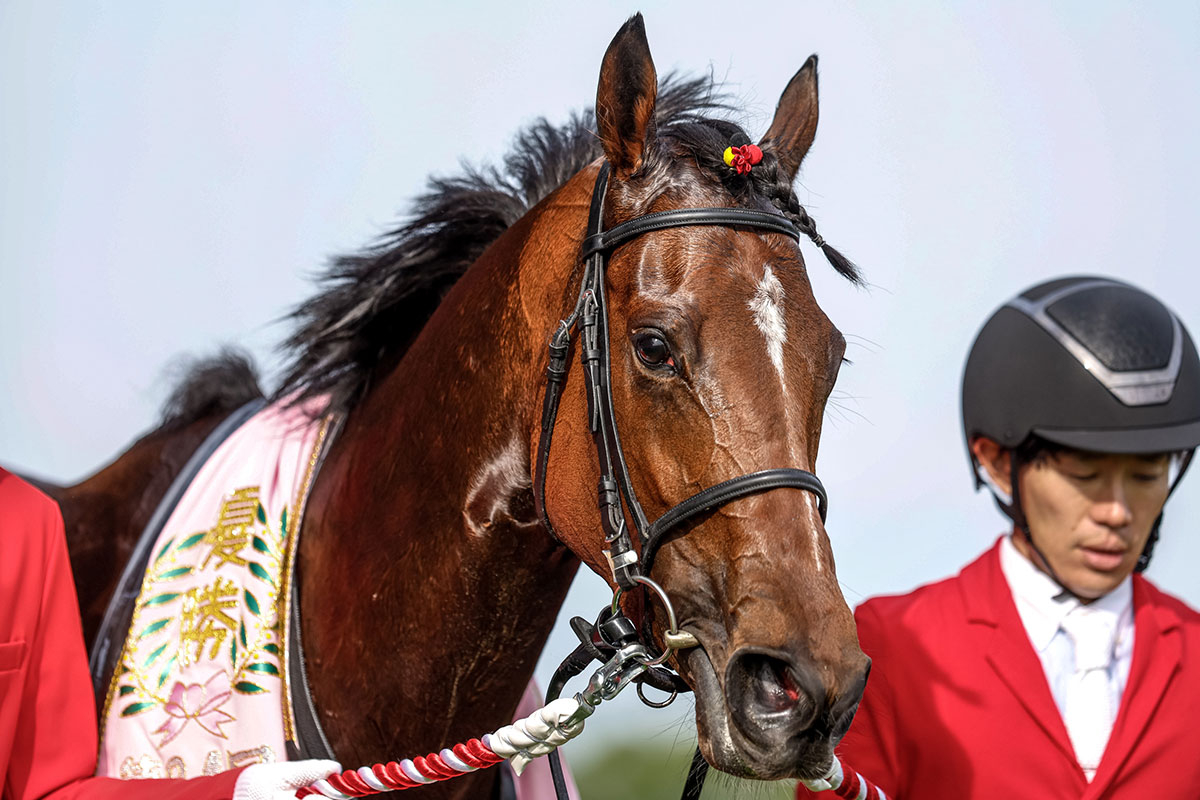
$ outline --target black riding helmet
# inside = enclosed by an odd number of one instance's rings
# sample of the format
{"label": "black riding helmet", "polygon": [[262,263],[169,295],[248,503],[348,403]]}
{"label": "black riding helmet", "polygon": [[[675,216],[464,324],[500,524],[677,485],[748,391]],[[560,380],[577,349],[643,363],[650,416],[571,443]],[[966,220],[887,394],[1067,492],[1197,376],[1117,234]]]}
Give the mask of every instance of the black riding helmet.
{"label": "black riding helmet", "polygon": [[[1012,452],[1013,496],[1009,501],[997,496],[997,504],[1029,535],[1016,490],[1017,448],[1034,437],[1075,449],[1111,453],[1184,452],[1172,492],[1200,441],[1200,359],[1190,335],[1175,315],[1154,297],[1126,283],[1103,277],[1084,276],[1055,279],[1028,289],[997,310],[984,325],[973,345],[965,366],[962,389],[963,429],[977,488],[982,485],[981,470],[970,451],[970,440],[982,434]],[[1147,566],[1161,520],[1160,514],[1137,568],[1140,572]]]}

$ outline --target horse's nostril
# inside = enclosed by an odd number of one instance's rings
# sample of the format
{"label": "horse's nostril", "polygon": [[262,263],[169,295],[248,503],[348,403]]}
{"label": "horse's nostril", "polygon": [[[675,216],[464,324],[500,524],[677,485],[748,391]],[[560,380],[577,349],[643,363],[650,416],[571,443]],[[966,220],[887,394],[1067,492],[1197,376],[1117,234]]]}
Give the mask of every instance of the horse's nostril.
{"label": "horse's nostril", "polygon": [[813,694],[806,684],[805,675],[786,660],[758,652],[745,652],[736,656],[730,666],[728,688],[735,708],[740,705],[748,716],[747,721],[755,720],[758,725],[764,724],[769,718],[773,727],[783,726],[789,729],[803,729],[811,723],[818,711]]}
{"label": "horse's nostril", "polygon": [[860,655],[861,662],[851,660],[846,664],[817,664],[805,654],[792,655],[783,651],[742,648],[733,654],[726,666],[725,697],[732,726],[753,746],[776,752],[811,752],[817,761],[827,760],[828,751],[848,729],[861,696],[869,661]]}
{"label": "horse's nostril", "polygon": [[761,656],[752,663],[748,663],[747,667],[754,672],[753,682],[759,704],[773,711],[785,711],[797,705],[801,696],[801,690],[786,663],[780,660],[766,656]]}

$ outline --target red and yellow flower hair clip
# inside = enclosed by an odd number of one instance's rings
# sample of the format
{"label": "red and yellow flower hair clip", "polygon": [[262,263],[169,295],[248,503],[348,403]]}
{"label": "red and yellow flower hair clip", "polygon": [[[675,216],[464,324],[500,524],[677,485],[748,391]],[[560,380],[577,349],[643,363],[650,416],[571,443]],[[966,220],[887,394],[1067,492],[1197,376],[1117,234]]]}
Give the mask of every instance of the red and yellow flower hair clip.
{"label": "red and yellow flower hair clip", "polygon": [[723,155],[724,164],[734,167],[739,175],[748,174],[753,166],[761,162],[763,155],[762,150],[755,144],[746,144],[739,146],[731,146],[726,148]]}

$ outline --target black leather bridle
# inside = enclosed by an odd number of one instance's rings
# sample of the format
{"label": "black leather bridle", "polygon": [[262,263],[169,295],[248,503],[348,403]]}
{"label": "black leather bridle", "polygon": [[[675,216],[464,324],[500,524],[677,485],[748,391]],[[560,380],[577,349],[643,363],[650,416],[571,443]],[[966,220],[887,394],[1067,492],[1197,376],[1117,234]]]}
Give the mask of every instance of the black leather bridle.
{"label": "black leather bridle", "polygon": [[[741,208],[692,208],[650,213],[603,230],[602,220],[610,167],[607,162],[601,166],[592,194],[587,235],[582,250],[584,269],[580,292],[574,309],[552,335],[535,476],[535,499],[544,525],[554,533],[545,505],[545,486],[548,461],[561,392],[568,370],[567,361],[573,331],[580,326],[580,356],[585,378],[589,419],[601,471],[598,489],[601,524],[609,549],[605,551],[616,583],[626,591],[637,586],[636,576],[649,577],[654,558],[665,537],[688,519],[739,498],[777,488],[796,488],[816,494],[821,521],[826,520],[827,496],[821,481],[812,472],[790,467],[767,469],[735,477],[695,494],[650,523],[635,493],[622,449],[613,406],[606,287],[607,258],[618,246],[645,234],[670,228],[698,225],[749,228],[786,235],[799,241],[797,226],[780,214]],[[627,509],[641,546],[640,559],[623,509]]]}
{"label": "black leather bridle", "polygon": [[[822,482],[810,471],[788,467],[762,470],[732,478],[693,495],[650,522],[636,496],[621,446],[611,391],[611,360],[606,293],[607,257],[620,245],[645,234],[671,228],[698,225],[750,228],[800,239],[795,224],[780,214],[740,208],[693,208],[650,213],[603,230],[602,219],[610,169],[606,161],[599,170],[591,199],[587,234],[582,247],[583,277],[575,308],[550,337],[546,389],[535,472],[535,501],[544,526],[557,537],[545,506],[545,486],[548,461],[573,331],[581,326],[580,357],[584,373],[589,420],[601,470],[598,489],[601,524],[609,549],[605,551],[616,584],[623,590],[633,589],[649,577],[655,557],[666,536],[692,517],[748,495],[779,488],[801,489],[817,495],[819,515],[824,523],[828,500]],[[557,670],[547,693],[547,703],[558,696],[568,677],[578,674],[594,657],[603,661],[607,654],[597,653],[589,629],[580,634],[581,645]],[[699,799],[707,772],[707,763],[697,747],[683,792],[684,800]],[[651,668],[642,676],[658,688],[687,689],[680,678]],[[557,750],[548,755],[557,797],[562,800],[568,796]],[[639,559],[624,509],[628,510],[642,548]]]}

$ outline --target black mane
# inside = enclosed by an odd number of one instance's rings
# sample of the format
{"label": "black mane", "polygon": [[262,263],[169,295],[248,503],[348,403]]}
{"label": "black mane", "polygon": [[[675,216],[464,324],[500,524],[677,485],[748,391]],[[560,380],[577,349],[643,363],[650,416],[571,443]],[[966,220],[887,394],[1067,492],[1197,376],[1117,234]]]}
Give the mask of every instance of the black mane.
{"label": "black mane", "polygon": [[[429,179],[426,192],[415,199],[409,221],[383,235],[377,243],[360,252],[334,258],[320,282],[325,289],[296,308],[290,316],[298,326],[283,346],[293,357],[275,397],[298,401],[329,393],[332,410],[348,410],[365,391],[374,372],[403,355],[450,288],[493,241],[537,203],[602,154],[592,109],[573,114],[565,124],[555,127],[542,117],[519,132],[502,168],[466,166],[461,176]],[[734,135],[746,136],[736,124],[703,116],[704,112],[734,112],[711,77],[682,79],[670,74],[660,84],[655,113],[659,140],[695,158],[700,168],[727,186],[736,199],[758,194],[771,202],[825,249],[838,272],[858,282],[857,269],[818,238],[814,224],[799,204],[790,185],[777,176],[773,157],[765,156],[763,167],[744,177],[731,176],[720,157]]]}

